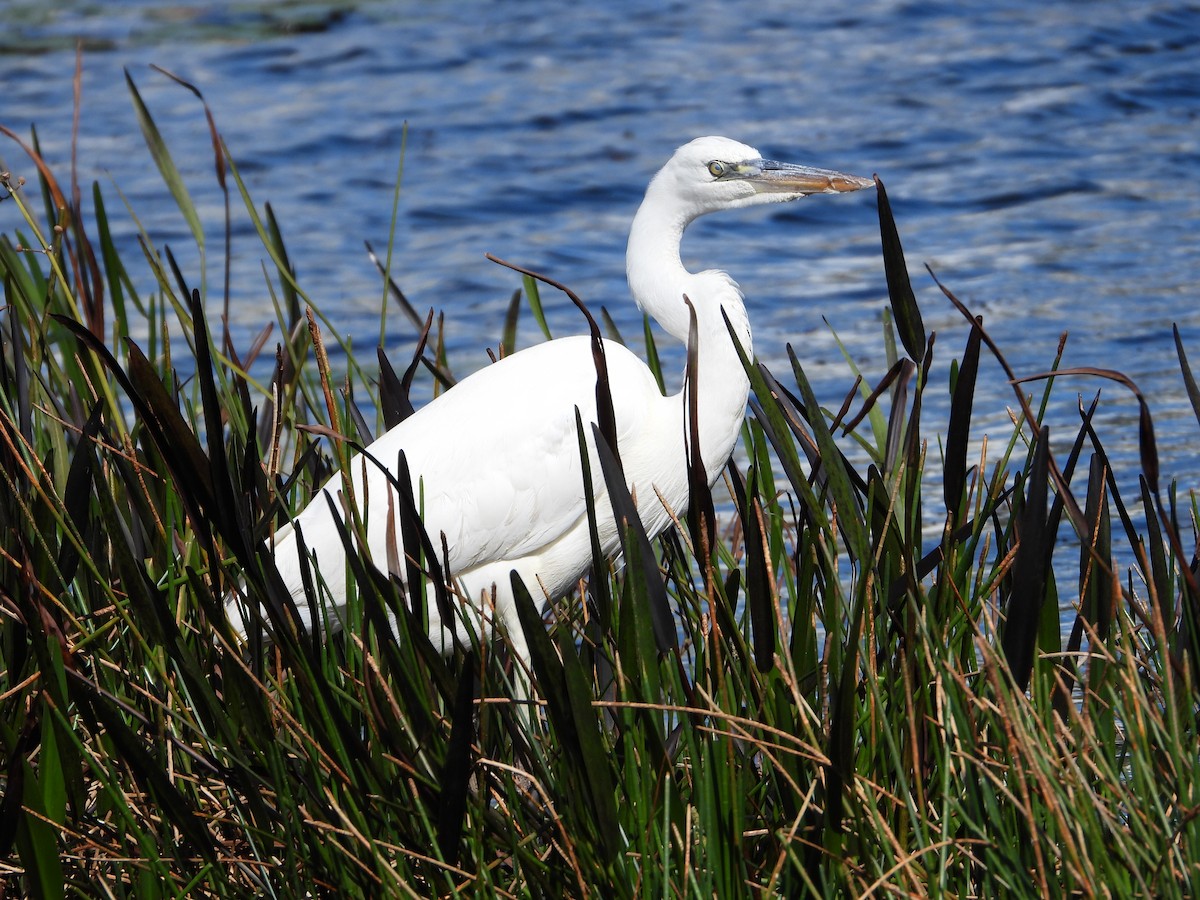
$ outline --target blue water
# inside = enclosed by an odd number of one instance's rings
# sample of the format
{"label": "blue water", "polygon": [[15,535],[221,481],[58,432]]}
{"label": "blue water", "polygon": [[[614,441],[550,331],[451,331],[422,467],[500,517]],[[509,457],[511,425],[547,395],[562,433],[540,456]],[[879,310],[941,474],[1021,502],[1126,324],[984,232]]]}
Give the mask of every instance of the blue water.
{"label": "blue water", "polygon": [[[590,5],[509,2],[436,4],[410,2],[193,4],[148,2],[48,4],[24,0],[6,4],[0,42],[0,122],[23,132],[35,121],[47,157],[65,172],[70,150],[74,46],[85,47],[79,178],[120,187],[158,244],[169,243],[195,266],[184,224],[165,193],[138,132],[121,69],[130,71],[174,151],[209,229],[209,292],[219,299],[221,203],[200,103],[148,65],[163,65],[201,88],[258,204],[273,203],[305,290],[361,349],[377,343],[381,287],[363,251],[363,240],[385,247],[403,134],[408,134],[393,269],[416,306],[445,309],[453,364],[462,373],[485,363],[484,346],[495,344],[516,276],[484,260],[486,250],[565,280],[593,306],[605,305],[627,336],[641,332],[622,277],[625,232],[648,178],[678,144],[698,134],[723,133],[757,146],[765,155],[882,177],[888,187],[928,329],[938,331],[936,374],[961,352],[968,328],[924,273],[924,262],[979,314],[1018,374],[1047,369],[1063,331],[1070,331],[1064,364],[1120,368],[1152,398],[1164,474],[1190,490],[1200,484],[1197,426],[1180,378],[1171,332],[1176,323],[1194,364],[1200,367],[1200,9],[1166,2],[811,3],[689,1],[648,7],[626,0]],[[696,225],[685,249],[690,264],[730,270],[748,295],[759,355],[780,368],[792,341],[826,402],[836,406],[850,382],[832,328],[871,379],[886,371],[879,335],[885,296],[873,197],[857,195],[715,217]],[[1136,453],[1136,407],[1124,390],[1092,378],[1060,385],[1049,416],[1064,439],[1075,431],[1075,395],[1103,388],[1102,429],[1129,479]],[[272,318],[259,249],[242,212],[234,260],[233,326],[245,340]],[[977,432],[1006,436],[1011,398],[991,368],[992,389],[976,402]],[[583,330],[573,306],[547,293],[556,334]],[[407,321],[390,314],[388,349],[404,361],[414,342]],[[0,158],[17,173],[30,167],[7,142]],[[13,204],[0,204],[0,229],[16,228]],[[522,342],[539,339],[526,321]],[[931,431],[941,415],[932,395]]]}

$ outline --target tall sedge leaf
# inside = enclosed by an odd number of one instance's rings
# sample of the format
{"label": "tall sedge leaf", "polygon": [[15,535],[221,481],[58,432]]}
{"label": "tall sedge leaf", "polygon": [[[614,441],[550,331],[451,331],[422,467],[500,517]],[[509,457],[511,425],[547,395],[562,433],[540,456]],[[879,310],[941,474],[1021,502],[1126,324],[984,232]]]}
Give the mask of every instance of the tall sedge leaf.
{"label": "tall sedge leaf", "polygon": [[746,602],[751,624],[754,659],[759,671],[766,672],[773,668],[777,634],[774,599],[768,563],[768,554],[765,518],[758,485],[758,470],[751,465],[744,481],[732,459],[726,468],[732,482],[746,549]]}
{"label": "tall sedge leaf", "polygon": [[273,251],[272,256],[281,274],[280,285],[287,317],[284,323],[289,334],[301,320],[302,313],[299,293],[295,284],[295,270],[292,264],[277,220],[272,206],[269,202],[264,205],[264,211],[269,247]]}
{"label": "tall sedge leaf", "polygon": [[[213,506],[209,513],[217,522],[220,532],[242,560],[250,557],[249,549],[244,545],[242,525],[235,496],[235,484],[232,478],[225,446],[222,404],[218,394],[211,345],[211,339],[200,291],[193,290],[190,297],[190,307],[195,338],[196,372],[195,376],[200,386],[205,428],[208,446],[208,459]],[[169,418],[172,410],[163,410],[164,418]]]}
{"label": "tall sedge leaf", "polygon": [[1145,524],[1147,534],[1145,544],[1149,555],[1151,590],[1150,595],[1154,603],[1155,612],[1166,622],[1171,621],[1171,573],[1161,527],[1158,518],[1151,512],[1155,507],[1155,493],[1146,475],[1139,477],[1143,507],[1146,511]]}
{"label": "tall sedge leaf", "polygon": [[135,85],[130,73],[126,69],[125,76],[128,89],[131,95],[137,119],[148,147],[158,169],[180,212],[183,216],[198,247],[203,251],[205,244],[203,228],[187,188],[151,115]]}
{"label": "tall sedge leaf", "polygon": [[593,360],[597,376],[595,391],[598,437],[610,449],[617,468],[623,474],[623,469],[617,437],[617,428],[609,378],[608,374],[605,347],[595,320],[584,309],[591,331],[591,341]]}
{"label": "tall sedge leaf", "polygon": [[970,332],[965,350],[953,381],[949,421],[947,428],[943,474],[943,497],[946,509],[953,522],[957,522],[963,498],[967,467],[967,454],[981,342],[980,330],[973,327]]}
{"label": "tall sedge leaf", "polygon": [[1015,524],[1018,543],[1013,564],[1012,591],[1006,607],[1002,638],[1003,652],[1020,691],[1028,688],[1034,662],[1042,610],[1047,594],[1047,541],[1054,537],[1047,530],[1047,512],[1049,449],[1049,429],[1044,427],[1036,440],[1031,468],[1025,483],[1027,491]]}
{"label": "tall sedge leaf", "polygon": [[[22,758],[20,762],[26,772],[19,782],[24,789],[23,810],[17,821],[17,842],[19,857],[25,871],[31,896],[40,900],[56,900],[65,896],[62,867],[55,826],[44,810],[46,805],[41,780],[33,771],[32,763]],[[48,764],[52,765],[56,760],[51,759]]]}
{"label": "tall sedge leaf", "polygon": [[643,312],[643,333],[648,367],[653,375],[661,393],[666,394],[665,380],[662,372],[661,361],[651,327],[651,321],[648,315]]}
{"label": "tall sedge leaf", "polygon": [[451,715],[451,731],[442,771],[437,826],[439,851],[444,859],[451,864],[457,863],[466,814],[469,786],[472,773],[471,757],[475,731],[475,676],[474,653],[469,655],[460,678]]}
{"label": "tall sedge leaf", "polygon": [[532,313],[546,340],[552,340],[552,335],[547,322],[536,279],[529,275],[523,275],[523,287]]}
{"label": "tall sedge leaf", "polygon": [[921,315],[912,288],[898,232],[896,228],[887,194],[882,181],[876,177],[879,221],[884,265],[891,307],[901,341],[910,358],[915,361],[921,360],[926,344],[926,335]]}
{"label": "tall sedge leaf", "polygon": [[506,312],[500,347],[502,357],[516,352],[517,336],[520,308],[521,292],[518,290],[513,292]]}
{"label": "tall sedge leaf", "polygon": [[600,317],[604,327],[604,333],[607,338],[615,343],[625,346],[625,341],[616,322],[612,317],[605,306],[601,306],[600,313]]}
{"label": "tall sedge leaf", "polygon": [[1173,324],[1173,334],[1186,391],[1191,405],[1198,422],[1200,422],[1200,387],[1198,387],[1187,358],[1178,326]]}
{"label": "tall sedge leaf", "polygon": [[[90,504],[95,466],[95,455],[91,443],[98,435],[104,405],[98,402],[94,406],[81,434],[62,494],[67,516],[80,535],[86,534],[91,520],[88,514]],[[57,564],[65,583],[70,582],[80,561],[79,549],[68,534],[64,533],[59,546]]]}
{"label": "tall sedge leaf", "polygon": [[[1096,563],[1111,556],[1111,531],[1106,492],[1106,471],[1101,456],[1093,453],[1090,459],[1088,489],[1085,504],[1085,512],[1090,528],[1080,547],[1079,579],[1080,609],[1075,617],[1067,644],[1065,658],[1060,664],[1060,682],[1055,689],[1054,705],[1061,718],[1066,719],[1074,685],[1081,671],[1075,661],[1081,649],[1085,629],[1101,643],[1107,641],[1113,613],[1112,578],[1106,567]],[[1089,686],[1093,691],[1103,679],[1101,674],[1090,671],[1105,666],[1104,653],[1095,647],[1088,658]]]}
{"label": "tall sedge leaf", "polygon": [[24,804],[25,782],[27,775],[32,774],[27,757],[37,751],[40,721],[39,714],[35,713],[24,717],[19,729],[15,729],[7,736],[6,745],[8,756],[4,766],[4,787],[0,795],[0,859],[8,859],[25,821],[22,809]]}
{"label": "tall sedge leaf", "polygon": [[583,490],[592,558],[592,576],[588,593],[595,605],[600,633],[605,634],[612,620],[612,600],[609,581],[606,575],[606,561],[598,532],[598,518],[593,488],[594,481],[589,457],[587,435],[578,407],[574,411],[579,454],[581,461]]}
{"label": "tall sedge leaf", "polygon": [[891,409],[888,418],[883,471],[892,474],[903,458],[903,453],[906,449],[904,441],[908,400],[908,385],[918,368],[909,360],[900,360],[901,372],[896,380],[892,395]]}
{"label": "tall sedge leaf", "polygon": [[39,750],[38,782],[41,789],[41,812],[46,822],[54,829],[61,829],[64,824],[68,798],[66,779],[68,774],[74,774],[63,765],[72,761],[71,755],[63,753],[63,749],[69,750],[70,744],[60,750],[58,733],[58,717],[50,716],[42,719],[42,735]]}
{"label": "tall sedge leaf", "polygon": [[921,428],[924,394],[929,381],[929,371],[934,357],[933,348],[936,335],[931,333],[925,348],[920,375],[917,381],[905,439],[907,456],[903,489],[905,509],[904,532],[907,542],[906,552],[914,560],[920,555],[920,536],[923,524],[921,480],[924,451]]}
{"label": "tall sedge leaf", "polygon": [[[12,357],[12,388],[17,410],[17,430],[25,445],[33,445],[33,400],[29,385],[30,377],[24,333],[20,326],[20,315],[8,315],[9,320]],[[12,293],[6,289],[6,296]],[[9,371],[5,366],[5,376]],[[9,283],[6,278],[6,288]]]}
{"label": "tall sedge leaf", "polygon": [[[423,323],[410,363],[400,380],[400,393],[396,402],[404,418],[416,411],[411,398],[411,392],[415,377],[422,364],[426,362],[424,355],[433,321],[433,312],[432,307]],[[436,378],[447,387],[454,385],[454,378],[431,364],[431,370]],[[387,426],[390,428],[400,420]],[[388,421],[385,414],[385,423]]]}
{"label": "tall sedge leaf", "polygon": [[382,346],[377,348],[377,358],[380,370],[379,379],[379,402],[384,422],[385,429],[390,429],[412,414],[414,410],[401,381],[386,355]]}
{"label": "tall sedge leaf", "polygon": [[685,395],[687,415],[686,455],[689,496],[687,519],[694,547],[700,558],[706,584],[713,574],[710,560],[716,537],[715,509],[700,445],[698,349],[697,321],[695,310],[688,297],[683,295],[689,314],[689,333],[687,345],[687,365],[685,375]]}
{"label": "tall sedge leaf", "polygon": [[223,196],[224,216],[224,259],[223,295],[224,300],[222,321],[226,324],[225,343],[229,342],[228,328],[231,294],[232,252],[232,224],[230,199],[226,176],[225,162],[221,139],[212,111],[202,93],[196,86],[175,74],[157,65],[152,65],[152,68],[169,78],[192,93],[202,104],[208,128],[212,151],[215,178]]}
{"label": "tall sedge leaf", "polygon": [[[1113,547],[1108,499],[1104,488],[1108,472],[1097,455],[1092,455],[1089,468],[1089,486],[1086,513],[1094,526],[1086,543],[1081,544],[1080,571],[1084,601],[1083,610],[1099,641],[1106,642],[1112,629],[1115,611],[1114,583],[1111,571],[1105,563],[1112,558]],[[1097,654],[1090,663],[1093,668],[1103,663],[1099,658],[1103,654]]]}
{"label": "tall sedge leaf", "polygon": [[129,330],[129,316],[126,305],[126,290],[132,299],[137,300],[136,291],[128,274],[117,252],[108,221],[102,194],[98,182],[93,182],[92,196],[97,232],[104,272],[108,280],[108,289],[111,300],[116,337],[128,336]]}
{"label": "tall sedge leaf", "polygon": [[867,602],[866,581],[860,581],[848,613],[848,625],[839,668],[829,672],[831,704],[827,757],[825,810],[823,820],[825,849],[838,855],[843,845],[845,819],[849,788],[853,784],[855,768],[855,724],[859,681],[858,666],[860,643]]}

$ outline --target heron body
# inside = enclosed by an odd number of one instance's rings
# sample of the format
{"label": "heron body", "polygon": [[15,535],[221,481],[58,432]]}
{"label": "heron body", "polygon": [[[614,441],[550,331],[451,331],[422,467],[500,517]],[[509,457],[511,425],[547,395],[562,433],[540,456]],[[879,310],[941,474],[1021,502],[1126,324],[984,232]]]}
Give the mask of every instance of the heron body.
{"label": "heron body", "polygon": [[[592,562],[575,410],[585,425],[597,421],[595,390],[597,375],[589,336],[555,339],[515,353],[471,375],[379,438],[350,462],[353,489],[371,557],[379,568],[387,567],[389,538],[403,548],[391,484],[381,465],[395,473],[403,451],[426,530],[437,547],[443,538],[462,613],[481,635],[498,619],[517,654],[525,658],[528,649],[515,610],[509,577],[514,570],[534,596],[554,599],[571,592]],[[812,193],[840,193],[872,186],[873,181],[824,170],[765,161],[755,149],[723,137],[704,137],[680,147],[651,183],[632,224],[627,251],[627,275],[634,300],[672,336],[686,343],[689,332],[688,298],[696,313],[699,447],[711,486],[734,450],[750,387],[725,319],[749,357],[751,332],[740,288],[720,271],[687,272],[680,259],[680,243],[687,224],[704,213],[794,199]],[[683,392],[664,396],[647,366],[622,344],[604,342],[620,454],[628,486],[649,535],[664,531],[687,508],[688,415]],[[275,540],[273,557],[309,628],[296,528],[302,533],[313,571],[319,574],[327,621],[337,628],[346,602],[347,562],[327,493],[337,498],[344,481],[336,475]],[[605,555],[618,551],[619,537],[590,429],[585,427],[600,542]],[[431,639],[448,651],[452,639],[433,602],[427,603]],[[235,605],[229,615],[240,632],[246,629]]]}

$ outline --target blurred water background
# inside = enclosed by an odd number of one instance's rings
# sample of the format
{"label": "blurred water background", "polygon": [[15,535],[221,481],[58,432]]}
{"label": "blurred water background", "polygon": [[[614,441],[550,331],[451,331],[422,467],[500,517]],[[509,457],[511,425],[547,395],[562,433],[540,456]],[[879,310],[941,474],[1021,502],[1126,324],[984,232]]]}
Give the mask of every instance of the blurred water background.
{"label": "blurred water background", "polygon": [[[623,264],[625,233],[649,176],[688,138],[710,132],[736,137],[774,157],[882,177],[887,184],[927,327],[938,333],[934,377],[943,378],[969,330],[922,269],[926,262],[983,320],[1020,375],[1046,370],[1064,331],[1070,332],[1063,364],[1120,368],[1151,397],[1164,472],[1190,491],[1199,483],[1198,427],[1178,372],[1172,324],[1200,368],[1200,118],[1200,8],[1176,2],[755,2],[554,4],[543,2],[242,2],[225,4],[16,0],[0,5],[0,122],[25,135],[34,122],[47,158],[64,173],[70,160],[76,44],[84,48],[77,165],[80,181],[105,184],[113,219],[122,220],[113,185],[120,188],[158,245],[169,243],[199,283],[186,227],[163,187],[138,130],[122,70],[132,75],[174,152],[209,228],[209,307],[219,309],[221,206],[202,109],[196,98],[148,67],[163,66],[201,88],[258,204],[272,202],[304,288],[360,350],[375,347],[383,292],[362,242],[386,248],[403,132],[407,137],[393,269],[417,307],[445,309],[452,362],[460,375],[485,363],[518,277],[484,259],[485,250],[567,281],[593,307],[605,306],[632,343],[640,345],[640,315],[628,299]],[[729,270],[747,293],[759,356],[781,370],[791,341],[825,402],[837,407],[852,381],[833,336],[834,331],[872,381],[885,372],[880,321],[886,297],[873,198],[864,194],[712,217],[690,231],[684,261]],[[1101,428],[1119,465],[1136,471],[1136,404],[1122,389],[1093,378],[1059,385],[1050,417],[1063,440],[1077,429],[1075,396],[1103,389]],[[232,327],[244,342],[273,317],[258,247],[244,212],[237,209]],[[994,364],[985,362],[974,434],[1006,435],[1012,396]],[[400,365],[415,341],[409,322],[391,312],[386,343]],[[584,330],[570,302],[546,292],[556,335]],[[15,145],[4,143],[0,158],[14,173],[35,174]],[[926,432],[944,431],[939,392],[930,396]],[[14,205],[1,204],[0,229],[17,228]],[[526,316],[523,344],[541,337]]]}

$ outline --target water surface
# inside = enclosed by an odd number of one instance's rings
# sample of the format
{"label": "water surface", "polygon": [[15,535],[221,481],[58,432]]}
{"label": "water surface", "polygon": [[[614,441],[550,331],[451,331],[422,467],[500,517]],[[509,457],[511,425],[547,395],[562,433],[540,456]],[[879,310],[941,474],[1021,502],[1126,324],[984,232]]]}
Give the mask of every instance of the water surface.
{"label": "water surface", "polygon": [[[457,370],[483,365],[517,278],[483,259],[487,250],[566,281],[593,306],[604,305],[631,339],[641,332],[622,277],[625,233],[646,181],[677,145],[698,134],[723,133],[754,145],[769,156],[881,176],[888,186],[928,328],[938,332],[936,373],[961,351],[968,329],[923,271],[924,262],[981,316],[1019,374],[1047,368],[1063,331],[1070,332],[1064,364],[1120,368],[1152,398],[1165,475],[1198,484],[1197,426],[1179,376],[1171,330],[1177,324],[1194,363],[1200,364],[1200,251],[1196,239],[1200,205],[1200,10],[1175,2],[1041,3],[788,2],[560,5],[528,2],[242,3],[223,5],[153,2],[47,4],[23,0],[8,4],[0,44],[0,122],[23,132],[35,121],[46,155],[64,172],[70,149],[75,42],[85,47],[78,163],[80,180],[119,186],[158,243],[171,243],[200,282],[185,226],[164,192],[137,129],[122,70],[133,76],[176,155],[209,227],[209,296],[219,298],[221,208],[201,106],[194,97],[148,67],[162,65],[201,88],[258,204],[272,202],[306,290],[359,348],[376,344],[382,291],[362,244],[386,245],[403,134],[408,133],[393,269],[417,306],[446,309]],[[728,269],[747,291],[760,356],[782,366],[788,341],[795,346],[826,402],[837,405],[849,382],[833,330],[872,379],[884,372],[879,320],[885,296],[873,199],[860,194],[714,217],[695,226],[684,251],[690,265]],[[1076,393],[1104,389],[1103,433],[1124,437],[1114,456],[1134,465],[1136,409],[1116,386],[1082,378],[1060,389],[1050,416],[1063,436],[1074,431]],[[241,214],[233,286],[233,324],[246,341],[272,316],[261,272],[263,256]],[[993,369],[977,409],[977,430],[1004,435],[1011,397]],[[407,321],[390,315],[388,349],[405,360],[414,340]],[[571,304],[548,295],[556,334],[583,330]],[[26,163],[7,143],[0,156],[16,172]],[[0,227],[15,228],[12,205],[2,205]],[[521,340],[539,339],[529,322]]]}

